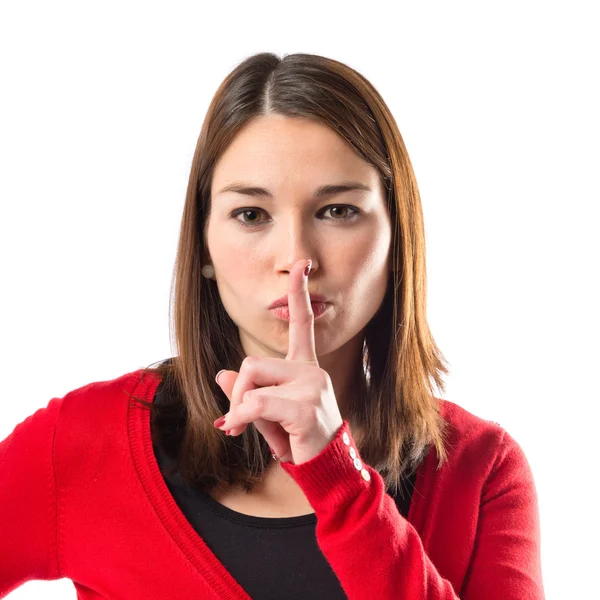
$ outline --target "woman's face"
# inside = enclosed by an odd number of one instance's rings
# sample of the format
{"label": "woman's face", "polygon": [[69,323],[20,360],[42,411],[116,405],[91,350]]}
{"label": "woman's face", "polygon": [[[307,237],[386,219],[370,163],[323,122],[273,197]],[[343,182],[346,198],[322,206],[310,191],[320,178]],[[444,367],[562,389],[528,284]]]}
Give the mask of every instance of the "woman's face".
{"label": "woman's face", "polygon": [[[363,330],[382,304],[390,274],[391,225],[385,201],[385,188],[376,169],[359,157],[347,143],[328,127],[303,119],[269,115],[255,118],[240,131],[215,166],[211,189],[211,208],[206,230],[206,241],[220,296],[226,311],[239,328],[240,339],[246,355],[286,357],[288,349],[288,322],[277,317],[268,307],[275,300],[287,294],[290,270],[298,259],[313,259],[308,282],[308,292],[325,295],[331,305],[314,323],[317,357],[325,356],[341,348],[352,339],[362,341]],[[314,193],[320,186],[356,182],[370,188],[314,197]],[[268,191],[260,195],[221,190],[235,183]]]}

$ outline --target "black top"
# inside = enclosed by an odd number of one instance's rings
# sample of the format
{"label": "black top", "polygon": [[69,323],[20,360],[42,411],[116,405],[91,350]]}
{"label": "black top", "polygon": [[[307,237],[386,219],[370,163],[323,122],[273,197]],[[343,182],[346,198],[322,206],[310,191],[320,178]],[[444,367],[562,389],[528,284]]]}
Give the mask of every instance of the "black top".
{"label": "black top", "polygon": [[[317,544],[315,529],[317,521],[315,514],[283,518],[269,518],[246,515],[224,506],[200,489],[186,484],[176,470],[174,475],[169,475],[168,468],[173,466],[173,460],[157,443],[153,442],[154,453],[166,484],[177,504],[189,522],[210,549],[251,598],[259,600],[330,600],[347,598],[334,572]],[[403,497],[390,493],[402,515],[407,517],[416,476],[416,469],[408,480],[403,481]],[[160,384],[155,395],[154,404],[160,404],[166,402]]]}

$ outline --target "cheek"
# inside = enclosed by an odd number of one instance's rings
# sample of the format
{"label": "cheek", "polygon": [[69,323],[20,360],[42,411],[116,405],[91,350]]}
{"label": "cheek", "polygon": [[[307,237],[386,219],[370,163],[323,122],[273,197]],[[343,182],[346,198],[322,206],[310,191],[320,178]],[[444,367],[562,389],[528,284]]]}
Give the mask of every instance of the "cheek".
{"label": "cheek", "polygon": [[260,281],[256,271],[257,267],[255,263],[246,255],[238,253],[229,253],[226,255],[221,255],[219,262],[219,274],[218,272],[219,285],[229,291],[228,293],[240,298],[247,298],[253,295],[258,280]]}
{"label": "cheek", "polygon": [[374,237],[367,240],[358,240],[348,252],[348,258],[347,262],[350,266],[351,271],[348,276],[352,282],[351,286],[350,313],[362,321],[364,317],[368,321],[377,310],[385,296],[391,273],[389,267],[389,244],[380,242],[374,244]]}
{"label": "cheek", "polygon": [[211,259],[216,266],[221,280],[231,282],[241,278],[252,270],[252,257],[248,250],[247,246],[243,243],[244,237],[231,232],[228,227],[224,226],[220,223],[215,223],[211,221],[208,226],[206,234],[206,241]]}
{"label": "cheek", "polygon": [[368,236],[358,236],[353,240],[351,244],[346,245],[343,257],[340,258],[352,266],[357,276],[372,281],[385,273],[387,267],[389,252],[389,242],[375,235]]}
{"label": "cheek", "polygon": [[261,283],[264,279],[262,272],[263,268],[260,260],[256,253],[250,253],[247,248],[242,252],[229,242],[220,243],[219,250],[214,252],[213,257],[214,262],[217,266],[219,291],[224,302],[228,301],[247,305],[249,298],[254,298],[259,294]]}

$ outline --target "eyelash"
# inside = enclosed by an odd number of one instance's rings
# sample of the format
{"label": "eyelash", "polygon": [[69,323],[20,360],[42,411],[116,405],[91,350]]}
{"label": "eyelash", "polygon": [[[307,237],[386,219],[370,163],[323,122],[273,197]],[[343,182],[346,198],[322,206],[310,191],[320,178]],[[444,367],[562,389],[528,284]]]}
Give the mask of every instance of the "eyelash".
{"label": "eyelash", "polygon": [[[229,217],[235,220],[241,227],[248,228],[255,228],[265,223],[255,223],[257,224],[246,223],[235,218],[239,215],[248,212],[264,212],[263,209],[252,207],[244,207],[233,211]],[[337,222],[346,222],[351,221],[358,217],[361,210],[355,207],[347,205],[331,205],[324,207],[323,211],[333,208],[347,208],[355,212],[350,215],[345,217],[330,219]]]}

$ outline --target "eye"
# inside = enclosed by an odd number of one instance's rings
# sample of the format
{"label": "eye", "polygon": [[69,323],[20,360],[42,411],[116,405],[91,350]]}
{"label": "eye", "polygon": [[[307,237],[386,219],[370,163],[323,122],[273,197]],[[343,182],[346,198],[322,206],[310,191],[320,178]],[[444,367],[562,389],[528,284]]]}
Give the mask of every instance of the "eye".
{"label": "eye", "polygon": [[[266,214],[264,210],[256,207],[245,207],[234,210],[230,215],[230,218],[234,219],[240,226],[245,227],[255,228],[264,223],[256,220],[251,216],[260,213]],[[346,222],[355,220],[357,218],[361,211],[356,207],[348,205],[331,205],[324,208],[321,212],[334,211],[335,209],[337,215],[341,209],[342,212],[342,216],[324,219],[335,222]],[[250,217],[249,221],[245,220],[241,220],[236,217],[243,214],[246,218]],[[350,214],[343,214],[351,210]]]}
{"label": "eye", "polygon": [[258,213],[265,212],[261,209],[257,208],[249,208],[238,209],[234,211],[230,215],[232,219],[236,220],[241,226],[255,226],[256,220],[251,218],[249,222],[237,219],[237,216],[242,215],[245,217],[255,215]]}

